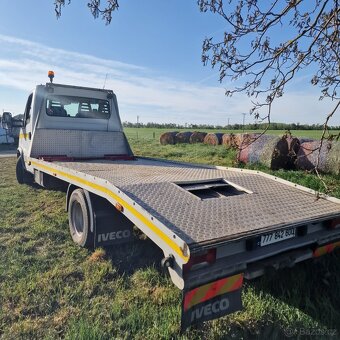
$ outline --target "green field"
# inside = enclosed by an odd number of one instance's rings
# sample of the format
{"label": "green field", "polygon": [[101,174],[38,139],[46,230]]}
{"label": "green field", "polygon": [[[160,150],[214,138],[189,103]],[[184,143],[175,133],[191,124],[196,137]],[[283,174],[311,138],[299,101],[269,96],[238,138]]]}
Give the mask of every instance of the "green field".
{"label": "green field", "polygon": [[[160,269],[161,252],[153,243],[143,237],[132,245],[99,249],[94,252],[79,248],[72,243],[68,230],[67,214],[64,210],[64,193],[17,184],[15,178],[15,158],[2,158],[0,162],[0,249],[1,253],[0,268],[0,338],[7,339],[59,338],[72,339],[110,339],[114,338],[131,339],[158,339],[162,338],[205,339],[215,338],[238,339],[279,339],[297,330],[301,333],[311,331],[327,334],[330,339],[338,338],[340,333],[340,251],[314,261],[309,261],[291,268],[269,273],[258,280],[246,282],[243,292],[244,311],[193,327],[181,335],[179,330],[180,320],[181,293]],[[138,155],[160,157],[177,160],[220,165],[235,165],[235,153],[221,146],[189,145],[160,146],[157,140],[161,131],[156,129],[126,129],[133,151]],[[318,190],[324,187],[314,175],[296,171],[267,171],[284,178]],[[324,179],[332,195],[340,198],[340,177],[325,175]],[[326,336],[311,337],[319,340]]]}
{"label": "green field", "polygon": [[[208,132],[235,133],[243,133],[243,130],[230,130],[224,129],[220,130],[196,129],[175,129],[171,130],[167,129],[147,128],[124,128],[125,132],[128,137],[144,139],[159,139],[160,134],[167,131],[201,131]],[[322,130],[292,130],[290,131],[293,136],[305,138],[311,138],[316,139],[320,138],[322,134]],[[282,136],[287,131],[283,130],[268,130],[265,134],[273,135],[277,135]],[[260,133],[263,131],[261,130],[245,130],[245,133],[252,133],[250,132]],[[332,130],[331,133],[335,135],[339,134],[340,132],[336,130]]]}

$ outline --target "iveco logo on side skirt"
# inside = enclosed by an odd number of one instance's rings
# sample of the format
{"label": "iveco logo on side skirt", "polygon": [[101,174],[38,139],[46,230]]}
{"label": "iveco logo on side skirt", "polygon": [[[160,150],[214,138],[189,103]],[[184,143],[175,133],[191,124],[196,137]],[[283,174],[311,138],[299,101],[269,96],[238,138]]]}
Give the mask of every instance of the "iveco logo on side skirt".
{"label": "iveco logo on side skirt", "polygon": [[131,235],[131,231],[129,230],[119,230],[121,231],[106,233],[98,234],[98,242],[104,242],[118,239],[129,238]]}
{"label": "iveco logo on side skirt", "polygon": [[191,322],[192,322],[201,318],[204,316],[209,316],[213,314],[219,313],[221,311],[227,310],[229,307],[229,299],[225,298],[222,299],[213,303],[210,303],[204,306],[194,309],[191,313]]}

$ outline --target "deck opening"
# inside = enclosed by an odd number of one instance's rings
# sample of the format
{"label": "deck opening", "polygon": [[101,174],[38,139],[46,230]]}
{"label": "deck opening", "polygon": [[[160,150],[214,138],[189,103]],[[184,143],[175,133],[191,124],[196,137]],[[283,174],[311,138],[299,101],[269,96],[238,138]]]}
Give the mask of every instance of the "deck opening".
{"label": "deck opening", "polygon": [[213,198],[219,198],[232,196],[236,196],[248,193],[246,189],[241,188],[225,181],[226,180],[220,179],[218,180],[201,182],[181,183],[175,183],[179,186],[187,191],[203,200]]}

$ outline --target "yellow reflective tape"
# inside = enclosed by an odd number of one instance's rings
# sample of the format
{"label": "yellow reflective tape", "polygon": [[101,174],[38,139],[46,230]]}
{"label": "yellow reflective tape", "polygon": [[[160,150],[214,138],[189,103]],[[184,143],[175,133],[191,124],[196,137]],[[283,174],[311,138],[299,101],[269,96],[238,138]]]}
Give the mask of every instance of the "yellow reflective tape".
{"label": "yellow reflective tape", "polygon": [[243,274],[237,274],[232,276],[220,279],[216,281],[208,283],[199,287],[195,288],[190,291],[186,293],[184,300],[184,310],[187,310],[200,303],[210,300],[215,297],[241,288],[243,280]]}
{"label": "yellow reflective tape", "polygon": [[37,163],[31,160],[31,164],[46,170],[54,173],[52,174],[58,174],[62,176],[75,181],[79,183],[84,184],[92,188],[100,191],[107,194],[118,202],[126,209],[130,211],[135,217],[141,221],[163,240],[167,244],[187,263],[189,259],[189,256],[185,255],[180,247],[171,239],[156,226],[152,223],[144,216],[129,204],[120,197],[112,192],[112,191],[98,184],[95,184],[84,179],[78,177],[53,168],[42,164]]}
{"label": "yellow reflective tape", "polygon": [[186,309],[189,309],[195,305],[196,305],[201,302],[201,301],[211,288],[214,283],[214,282],[202,286],[195,289],[195,292],[189,303],[187,304]]}
{"label": "yellow reflective tape", "polygon": [[229,280],[227,282],[216,295],[220,295],[228,292],[232,290],[236,283],[240,280],[241,280],[242,275],[240,273],[239,275],[235,275],[231,277],[229,277]]}
{"label": "yellow reflective tape", "polygon": [[29,138],[29,134],[28,133],[26,134],[19,134],[19,138],[22,139],[28,139]]}

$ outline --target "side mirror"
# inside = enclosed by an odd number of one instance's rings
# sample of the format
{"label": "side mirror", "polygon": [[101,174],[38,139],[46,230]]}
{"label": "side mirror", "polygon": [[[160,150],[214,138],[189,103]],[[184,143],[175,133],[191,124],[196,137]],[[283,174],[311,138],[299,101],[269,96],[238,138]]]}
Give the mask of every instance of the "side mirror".
{"label": "side mirror", "polygon": [[12,118],[12,127],[15,128],[19,128],[24,127],[24,124],[23,115],[17,115]]}

